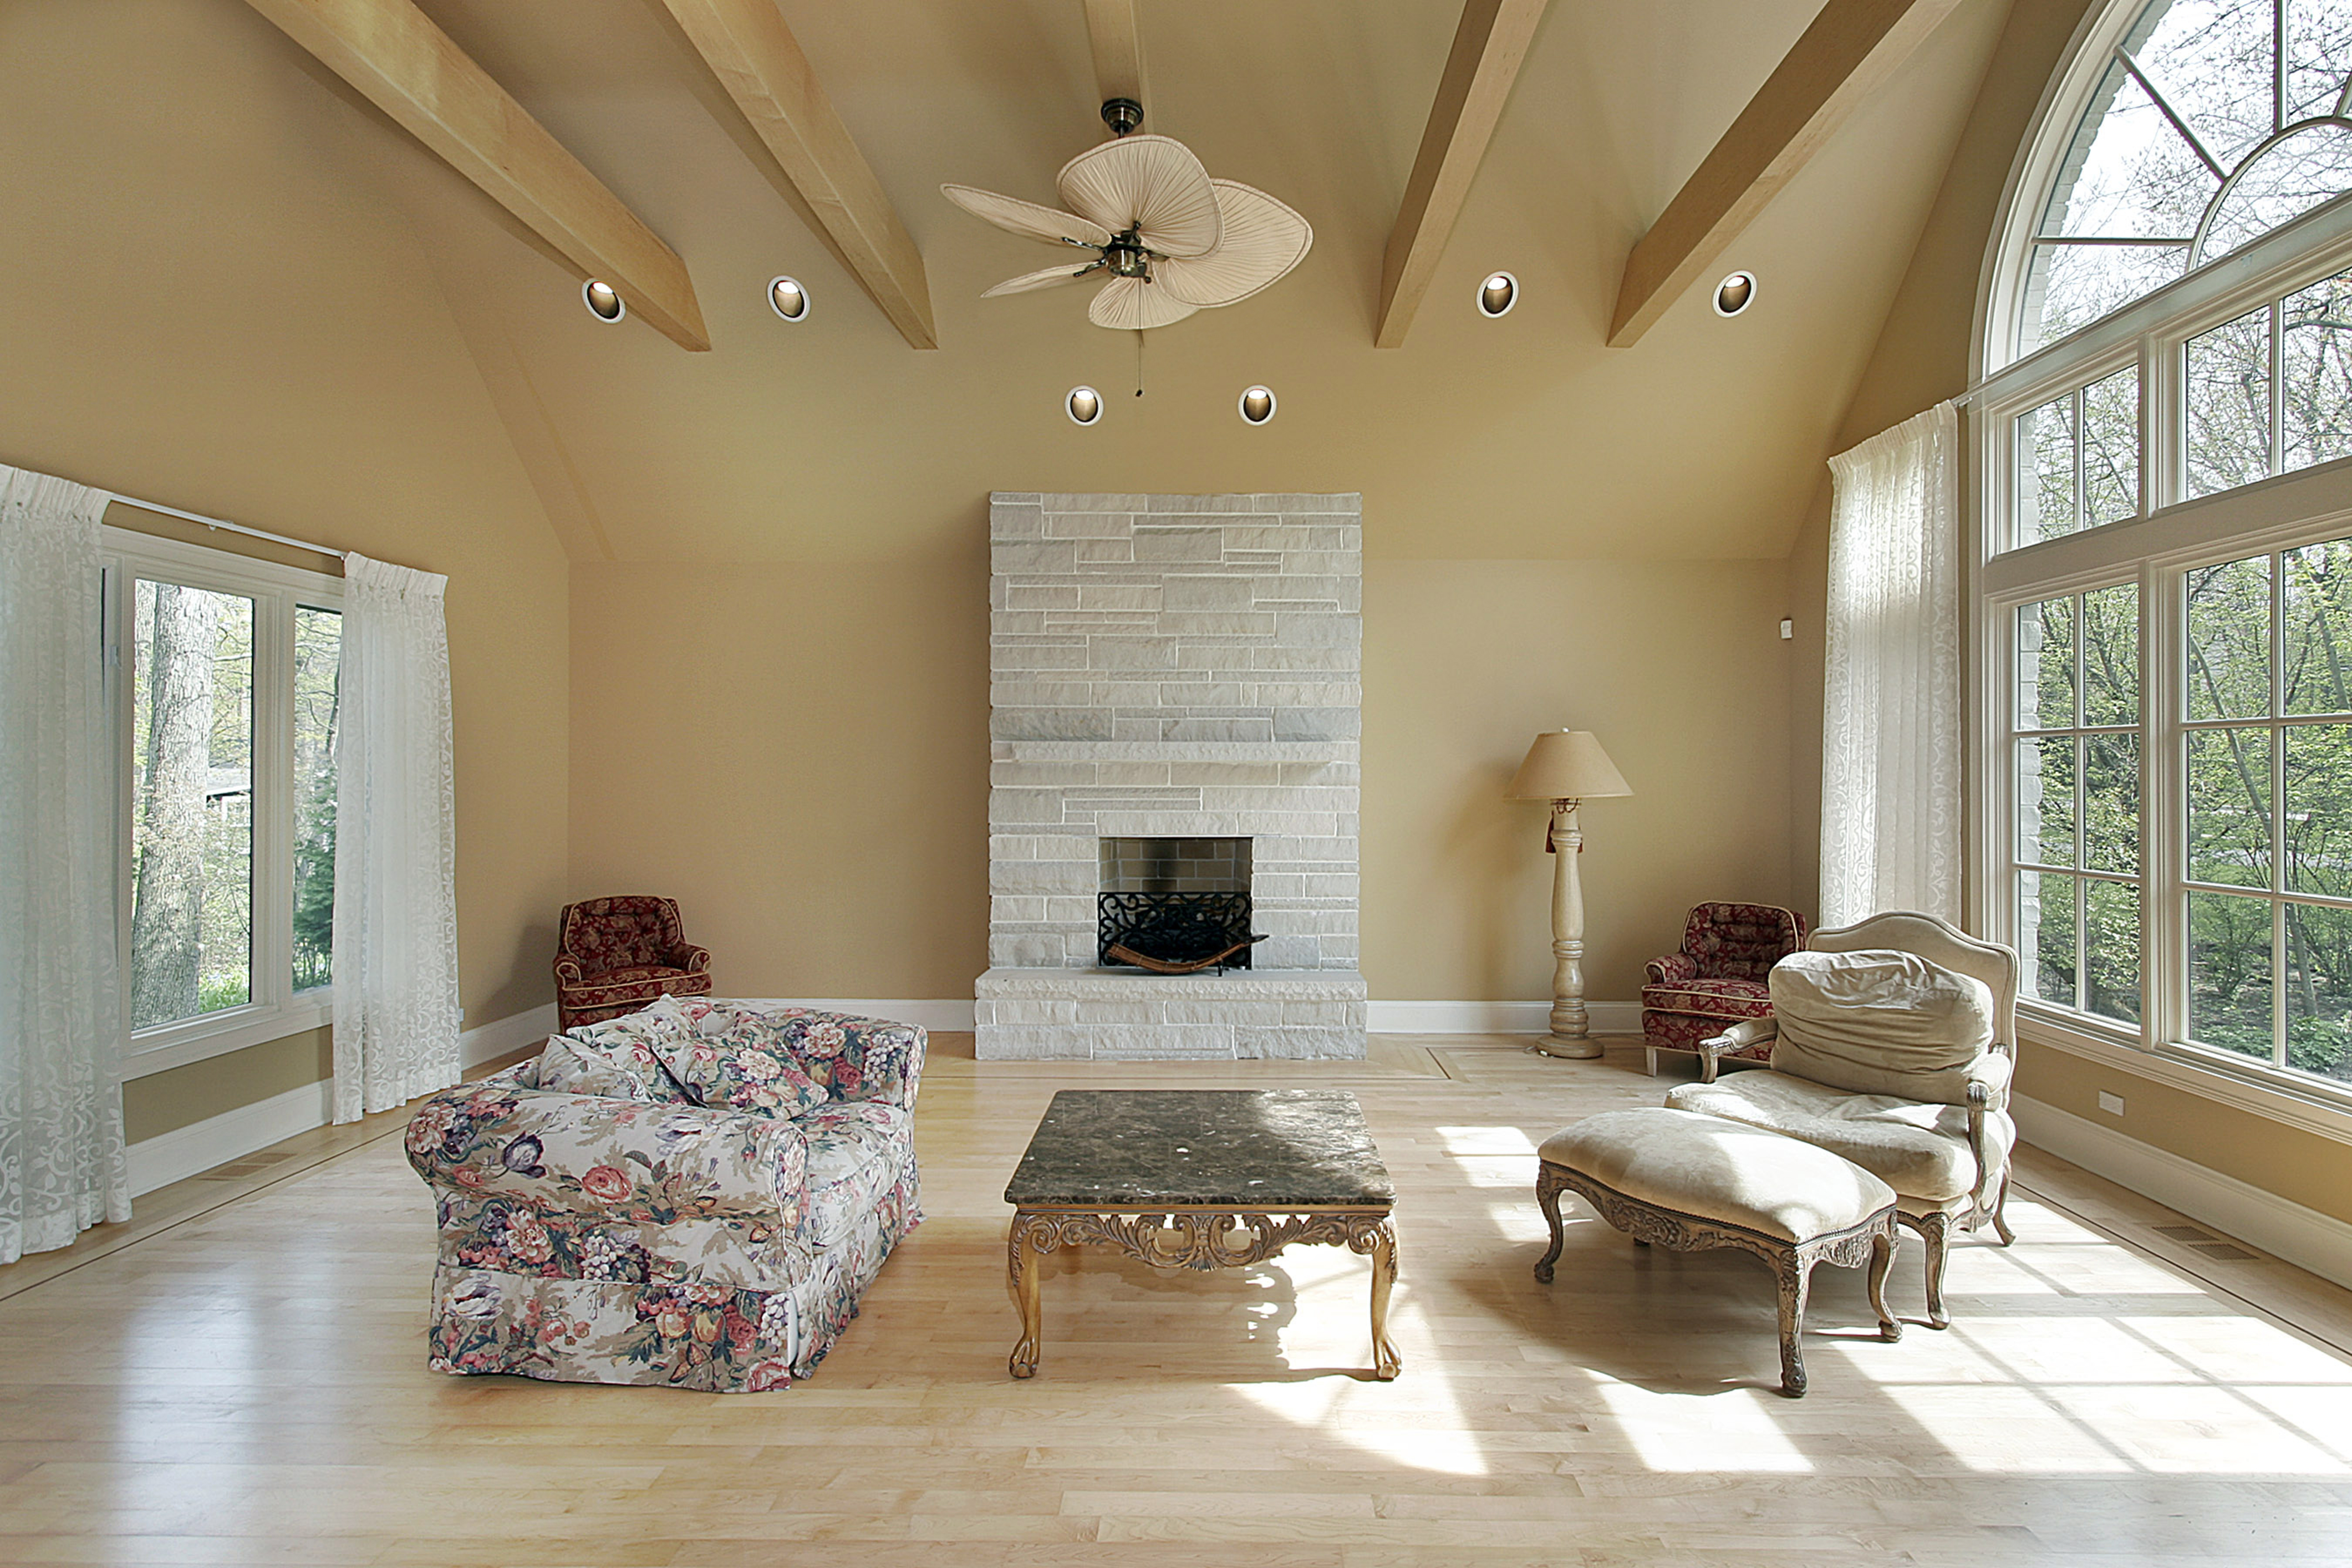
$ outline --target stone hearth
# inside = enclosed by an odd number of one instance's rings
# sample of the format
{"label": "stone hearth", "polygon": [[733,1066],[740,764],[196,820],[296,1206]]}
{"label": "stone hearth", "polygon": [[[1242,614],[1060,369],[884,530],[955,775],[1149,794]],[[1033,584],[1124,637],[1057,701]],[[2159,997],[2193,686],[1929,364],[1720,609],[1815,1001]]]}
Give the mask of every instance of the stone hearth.
{"label": "stone hearth", "polygon": [[[992,497],[991,966],[976,984],[977,1051],[982,1058],[1361,1058],[1365,1046],[1365,986],[1358,968],[1358,839],[1360,687],[1360,499],[1353,495],[1009,495]],[[1096,964],[1101,838],[1249,838],[1254,929],[1265,934],[1247,970],[1167,977]]]}

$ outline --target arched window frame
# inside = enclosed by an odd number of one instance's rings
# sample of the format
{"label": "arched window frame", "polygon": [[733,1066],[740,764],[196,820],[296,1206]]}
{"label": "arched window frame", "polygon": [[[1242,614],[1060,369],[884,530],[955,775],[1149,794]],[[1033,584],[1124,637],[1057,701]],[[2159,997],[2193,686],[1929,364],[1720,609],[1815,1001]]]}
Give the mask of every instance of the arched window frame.
{"label": "arched window frame", "polygon": [[[2141,1007],[2137,1026],[2071,1007],[2028,1001],[2021,1011],[2028,1037],[2339,1137],[2352,1136],[2352,1088],[2273,1062],[2253,1061],[2189,1041],[2188,926],[2185,900],[2185,573],[2200,566],[2352,536],[2352,458],[2310,467],[2204,496],[2189,496],[2184,458],[2186,346],[2198,334],[2352,268],[2352,195],[2340,196],[2054,342],[2018,352],[2034,244],[2081,116],[2146,0],[2112,0],[2086,16],[2046,90],[2011,169],[1980,273],[1971,362],[1979,371],[1967,396],[1971,689],[1978,694],[1970,744],[1970,920],[1978,931],[2014,944],[2019,942],[2018,610],[2082,591],[2131,585],[2139,593],[2139,847]],[[2137,510],[2120,520],[2039,541],[2020,540],[2020,416],[2129,367],[2137,369],[2140,435]]]}

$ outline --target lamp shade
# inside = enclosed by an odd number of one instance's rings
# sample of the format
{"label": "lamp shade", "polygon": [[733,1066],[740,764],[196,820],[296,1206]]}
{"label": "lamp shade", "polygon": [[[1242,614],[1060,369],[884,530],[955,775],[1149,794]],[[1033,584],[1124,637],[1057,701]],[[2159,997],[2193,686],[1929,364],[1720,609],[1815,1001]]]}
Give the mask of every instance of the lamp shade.
{"label": "lamp shade", "polygon": [[1507,799],[1566,800],[1629,795],[1633,793],[1593,734],[1588,731],[1549,731],[1538,733],[1507,791]]}

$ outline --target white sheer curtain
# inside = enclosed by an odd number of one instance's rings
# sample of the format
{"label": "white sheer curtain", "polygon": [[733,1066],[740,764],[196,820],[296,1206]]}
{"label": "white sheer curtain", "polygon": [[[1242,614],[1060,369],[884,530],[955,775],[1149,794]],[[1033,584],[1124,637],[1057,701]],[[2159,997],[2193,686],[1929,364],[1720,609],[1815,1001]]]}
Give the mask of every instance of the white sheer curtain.
{"label": "white sheer curtain", "polygon": [[1958,516],[1958,419],[1953,405],[1946,402],[1831,460],[1835,483],[1829,563],[1821,873],[1822,924],[1843,925],[1883,910],[1911,909],[1958,921],[1961,899],[1960,570]]}
{"label": "white sheer curtain", "polygon": [[84,1227],[131,1216],[120,1084],[121,1041],[106,693],[103,675],[100,519],[109,495],[52,478],[0,466],[0,1262],[69,1245]]}
{"label": "white sheer curtain", "polygon": [[446,579],[353,554],[347,555],[337,762],[336,877],[333,926],[335,1119],[345,1122],[457,1081],[460,1075],[450,683],[444,604]]}

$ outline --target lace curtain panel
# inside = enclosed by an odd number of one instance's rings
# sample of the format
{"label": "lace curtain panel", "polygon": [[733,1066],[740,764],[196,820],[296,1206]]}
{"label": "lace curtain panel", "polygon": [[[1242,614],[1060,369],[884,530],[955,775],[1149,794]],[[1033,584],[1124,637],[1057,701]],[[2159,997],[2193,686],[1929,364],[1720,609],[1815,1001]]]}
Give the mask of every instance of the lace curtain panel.
{"label": "lace curtain panel", "polygon": [[121,1040],[106,692],[102,659],[101,516],[109,496],[63,480],[0,466],[0,1265],[26,1253],[68,1247],[89,1226],[131,1217],[120,1084]]}
{"label": "lace curtain panel", "polygon": [[1918,910],[1958,922],[1961,893],[1960,574],[1958,515],[1958,419],[1948,402],[1861,444],[1832,460],[1834,486],[1828,583],[1820,923],[1838,927],[1885,910]]}
{"label": "lace curtain panel", "polygon": [[335,1121],[349,1121],[457,1081],[460,1075],[450,680],[444,605],[445,578],[353,555],[345,557],[344,638],[341,683],[333,944]]}

